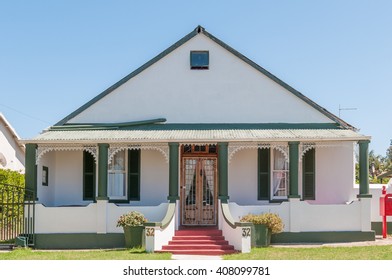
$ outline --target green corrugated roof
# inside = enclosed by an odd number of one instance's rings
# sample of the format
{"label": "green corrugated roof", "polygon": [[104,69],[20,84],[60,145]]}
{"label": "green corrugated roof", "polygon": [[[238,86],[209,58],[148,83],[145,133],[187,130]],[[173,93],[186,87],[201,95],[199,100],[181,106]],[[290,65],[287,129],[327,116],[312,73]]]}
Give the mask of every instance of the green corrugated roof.
{"label": "green corrugated roof", "polygon": [[87,130],[47,131],[28,141],[28,143],[96,143],[103,142],[107,143],[124,142],[134,143],[147,142],[153,143],[156,142],[218,142],[253,141],[262,142],[266,141],[270,142],[275,141],[300,141],[304,142],[319,141],[348,141],[369,140],[370,136],[365,136],[348,129],[221,129],[209,130]]}

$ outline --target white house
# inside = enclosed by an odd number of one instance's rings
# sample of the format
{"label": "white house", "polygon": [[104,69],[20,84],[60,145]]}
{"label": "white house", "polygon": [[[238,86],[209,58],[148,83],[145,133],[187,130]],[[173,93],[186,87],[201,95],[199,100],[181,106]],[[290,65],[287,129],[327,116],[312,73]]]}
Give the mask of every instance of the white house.
{"label": "white house", "polygon": [[0,169],[8,169],[24,173],[25,151],[24,145],[20,142],[21,140],[15,130],[8,121],[2,113],[0,113]]}
{"label": "white house", "polygon": [[[117,217],[133,209],[144,213],[151,223],[147,224],[146,237],[148,250],[160,250],[172,237],[177,229],[189,227],[217,227],[235,248],[244,252],[249,250],[248,224],[239,223],[240,216],[250,213],[275,212],[284,219],[284,232],[273,237],[273,242],[318,242],[374,240],[375,235],[371,228],[371,198],[368,181],[368,145],[371,137],[359,134],[355,128],[326,110],[208,32],[202,26],[197,28],[154,58],[36,137],[26,141],[26,187],[37,192],[35,216],[36,248],[81,248],[120,247],[124,245],[122,229],[116,227]],[[360,152],[360,187],[353,201],[351,195],[354,184],[354,149],[358,144]]]}

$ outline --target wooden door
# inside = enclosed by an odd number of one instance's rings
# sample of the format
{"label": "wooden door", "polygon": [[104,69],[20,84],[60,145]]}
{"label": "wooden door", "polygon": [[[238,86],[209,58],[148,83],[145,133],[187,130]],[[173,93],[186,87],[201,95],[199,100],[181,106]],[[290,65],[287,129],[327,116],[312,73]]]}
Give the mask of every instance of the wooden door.
{"label": "wooden door", "polygon": [[184,157],[182,160],[182,176],[181,199],[181,225],[217,225],[217,184],[216,171],[217,163],[216,158],[202,157]]}

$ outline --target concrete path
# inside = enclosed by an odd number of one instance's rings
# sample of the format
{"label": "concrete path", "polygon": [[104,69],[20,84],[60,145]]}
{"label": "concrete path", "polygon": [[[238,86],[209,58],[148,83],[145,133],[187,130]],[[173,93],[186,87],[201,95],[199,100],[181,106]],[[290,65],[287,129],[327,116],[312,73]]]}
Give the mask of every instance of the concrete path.
{"label": "concrete path", "polygon": [[382,238],[382,236],[376,236],[376,240],[374,241],[351,242],[331,243],[299,243],[277,244],[272,244],[271,247],[346,247],[365,246],[379,246],[392,245],[392,237],[390,236],[389,236],[385,239]]}
{"label": "concrete path", "polygon": [[220,256],[212,256],[194,255],[172,255],[172,259],[175,260],[222,260],[222,257]]}

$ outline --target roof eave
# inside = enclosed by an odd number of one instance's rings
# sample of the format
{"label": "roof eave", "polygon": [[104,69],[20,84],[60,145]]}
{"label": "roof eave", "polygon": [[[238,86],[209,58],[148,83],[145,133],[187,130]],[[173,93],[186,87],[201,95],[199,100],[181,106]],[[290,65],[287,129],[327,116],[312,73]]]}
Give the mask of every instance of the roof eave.
{"label": "roof eave", "polygon": [[256,139],[254,138],[228,139],[219,138],[211,139],[210,138],[190,140],[191,139],[131,139],[133,140],[125,139],[93,139],[95,140],[86,139],[76,140],[78,139],[66,140],[21,140],[26,144],[42,144],[40,145],[51,144],[96,144],[104,142],[108,144],[126,143],[137,144],[145,143],[149,144],[156,143],[170,143],[174,142],[187,143],[212,143],[227,142],[231,143],[246,142],[259,142],[289,142],[296,141],[304,143],[319,142],[356,142],[365,140],[369,140],[372,138],[369,136],[363,136],[361,137],[333,138],[273,138],[275,139],[267,138],[260,138]]}

